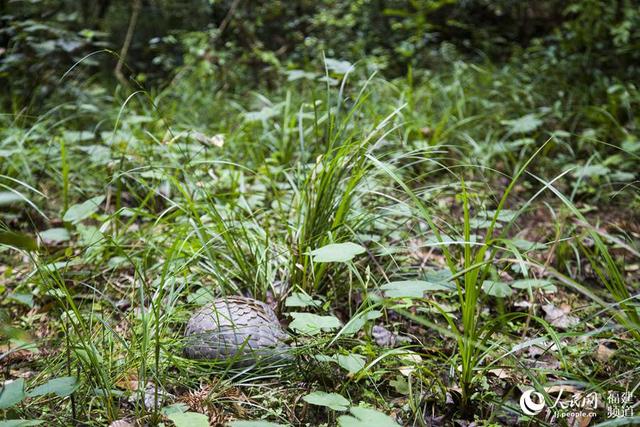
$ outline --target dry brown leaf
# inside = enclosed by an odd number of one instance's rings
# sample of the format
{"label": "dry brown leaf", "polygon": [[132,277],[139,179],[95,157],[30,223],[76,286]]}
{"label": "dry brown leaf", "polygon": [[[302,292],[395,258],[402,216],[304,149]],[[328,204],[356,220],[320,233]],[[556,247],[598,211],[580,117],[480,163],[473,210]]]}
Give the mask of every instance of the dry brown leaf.
{"label": "dry brown leaf", "polygon": [[492,369],[488,371],[489,373],[494,375],[501,379],[503,379],[512,378],[511,374],[510,376],[507,370],[500,368],[496,368],[498,369]]}
{"label": "dry brown leaf", "polygon": [[567,329],[576,325],[579,323],[579,318],[569,315],[571,309],[567,304],[563,304],[559,307],[557,307],[552,304],[547,304],[542,306],[543,311],[546,313],[545,320],[551,324],[551,325],[561,329]]}
{"label": "dry brown leaf", "polygon": [[614,354],[616,352],[605,345],[601,343],[600,343],[597,348],[595,354],[595,358],[600,362],[607,362]]}

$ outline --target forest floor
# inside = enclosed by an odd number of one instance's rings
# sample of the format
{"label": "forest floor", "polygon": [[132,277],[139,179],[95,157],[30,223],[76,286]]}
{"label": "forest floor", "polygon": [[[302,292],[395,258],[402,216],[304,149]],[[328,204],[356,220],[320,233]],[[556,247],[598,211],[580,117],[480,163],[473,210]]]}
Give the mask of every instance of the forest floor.
{"label": "forest floor", "polygon": [[[0,366],[5,380],[0,397],[0,426],[53,425],[234,425],[238,426],[549,425],[592,426],[614,422],[639,423],[640,319],[637,291],[640,283],[640,144],[633,107],[640,99],[637,87],[598,81],[590,89],[604,95],[597,104],[572,82],[536,75],[534,70],[457,62],[444,70],[390,82],[334,60],[326,75],[290,71],[277,90],[240,94],[202,89],[198,71],[186,72],[168,88],[155,94],[118,89],[113,95],[93,82],[71,100],[37,116],[3,115],[0,124],[0,336]],[[270,303],[292,338],[294,359],[281,363],[240,368],[229,363],[189,360],[182,352],[185,323],[194,310],[223,295],[245,295]]]}

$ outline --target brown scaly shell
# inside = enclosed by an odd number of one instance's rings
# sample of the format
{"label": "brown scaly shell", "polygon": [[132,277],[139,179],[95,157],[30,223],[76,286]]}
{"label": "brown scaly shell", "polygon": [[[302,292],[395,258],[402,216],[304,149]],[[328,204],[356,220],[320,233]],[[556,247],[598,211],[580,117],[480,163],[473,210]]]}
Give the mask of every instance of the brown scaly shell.
{"label": "brown scaly shell", "polygon": [[234,296],[219,298],[195,312],[190,319],[186,328],[186,344],[184,350],[186,356],[194,359],[227,360],[243,363],[254,363],[262,359],[287,359],[291,356],[287,352],[288,347],[284,342],[288,337],[282,328],[273,310],[267,304],[250,298]]}

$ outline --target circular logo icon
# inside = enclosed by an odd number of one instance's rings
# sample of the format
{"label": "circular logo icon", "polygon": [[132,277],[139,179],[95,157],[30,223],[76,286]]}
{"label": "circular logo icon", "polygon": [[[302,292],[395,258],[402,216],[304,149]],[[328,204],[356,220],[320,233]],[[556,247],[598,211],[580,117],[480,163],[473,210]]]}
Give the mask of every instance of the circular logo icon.
{"label": "circular logo icon", "polygon": [[543,410],[545,405],[544,396],[540,393],[532,389],[530,389],[523,393],[520,399],[520,406],[522,410],[525,414],[530,416],[534,416],[538,414]]}

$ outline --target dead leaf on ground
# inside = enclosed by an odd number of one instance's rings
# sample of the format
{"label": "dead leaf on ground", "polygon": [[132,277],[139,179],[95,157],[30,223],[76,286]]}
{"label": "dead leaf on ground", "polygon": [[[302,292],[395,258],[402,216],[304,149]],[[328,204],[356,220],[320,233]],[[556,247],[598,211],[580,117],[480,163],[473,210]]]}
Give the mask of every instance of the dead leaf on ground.
{"label": "dead leaf on ground", "polygon": [[567,304],[563,304],[559,307],[557,307],[552,304],[547,304],[542,306],[543,311],[546,313],[545,320],[551,324],[551,325],[561,329],[567,329],[572,327],[578,324],[579,320],[577,317],[569,315],[571,308]]}
{"label": "dead leaf on ground", "polygon": [[615,354],[615,350],[612,349],[608,347],[604,344],[603,343],[599,343],[595,353],[595,358],[600,362],[606,362]]}

